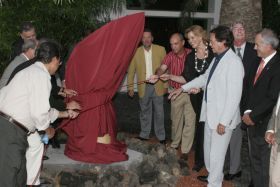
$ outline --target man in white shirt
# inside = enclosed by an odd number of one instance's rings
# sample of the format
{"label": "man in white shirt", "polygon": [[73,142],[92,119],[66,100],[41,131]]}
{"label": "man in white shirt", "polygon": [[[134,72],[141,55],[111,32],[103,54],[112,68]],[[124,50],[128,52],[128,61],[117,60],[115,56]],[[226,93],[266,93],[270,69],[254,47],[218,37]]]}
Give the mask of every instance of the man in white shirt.
{"label": "man in white shirt", "polygon": [[277,105],[276,105],[272,114],[272,118],[270,120],[268,124],[268,127],[266,132],[265,137],[266,142],[272,145],[270,159],[270,178],[269,183],[270,187],[279,187],[280,185],[280,174],[279,176],[280,170],[280,107],[279,109],[280,103],[280,96],[279,94]]}
{"label": "man in white shirt", "polygon": [[152,118],[154,118],[154,127],[155,133],[159,141],[164,144],[166,143],[165,140],[164,115],[163,100],[163,96],[167,90],[167,83],[163,83],[162,81],[159,81],[155,84],[151,84],[144,82],[147,80],[155,73],[156,69],[160,66],[163,59],[166,53],[164,47],[158,45],[152,44],[153,40],[152,33],[150,29],[145,29],[143,33],[142,42],[143,46],[139,47],[136,52],[132,60],[128,70],[127,80],[128,84],[128,95],[133,98],[134,94],[134,76],[136,72],[138,82],[142,84],[138,84],[138,88],[139,102],[141,110],[140,115],[141,130],[140,134],[138,138],[141,140],[145,140],[149,139],[151,129],[152,125]]}
{"label": "man in white shirt", "polygon": [[54,75],[60,64],[60,54],[58,45],[53,42],[45,42],[38,48],[36,57],[39,60],[34,64],[18,73],[7,86],[0,90],[0,163],[1,167],[0,174],[0,186],[13,186],[40,185],[39,176],[36,179],[36,175],[40,172],[41,160],[43,153],[43,144],[38,133],[34,130],[45,130],[50,139],[54,133],[54,128],[49,128],[49,124],[58,118],[73,118],[77,117],[78,113],[72,110],[69,110],[61,112],[49,107],[49,103],[50,89],[51,91],[50,75]]}

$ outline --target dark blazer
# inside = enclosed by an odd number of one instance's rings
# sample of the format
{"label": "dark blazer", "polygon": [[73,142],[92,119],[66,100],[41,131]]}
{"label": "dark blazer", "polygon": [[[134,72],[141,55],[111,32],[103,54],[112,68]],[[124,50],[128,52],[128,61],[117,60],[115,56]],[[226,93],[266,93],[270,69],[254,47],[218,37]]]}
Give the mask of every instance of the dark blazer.
{"label": "dark blazer", "polygon": [[[261,59],[257,55],[256,49],[255,51],[254,47],[255,43],[246,42],[243,56],[242,60],[244,68],[245,75],[244,76],[243,87],[242,96],[240,104],[240,111],[242,116],[243,114],[246,109],[246,104],[248,96],[248,81],[250,74],[256,73],[255,72],[256,68],[258,68],[259,63]],[[232,45],[232,48],[235,52],[235,49]]]}
{"label": "dark blazer", "polygon": [[248,80],[248,96],[246,105],[246,109],[253,110],[250,114],[250,118],[252,119],[256,126],[251,127],[250,131],[255,135],[259,136],[264,137],[267,127],[268,122],[270,118],[274,107],[277,101],[280,89],[280,56],[278,51],[273,58],[268,62],[263,70],[255,84],[254,83],[254,79],[257,71],[257,67],[253,72],[255,73],[250,73]]}

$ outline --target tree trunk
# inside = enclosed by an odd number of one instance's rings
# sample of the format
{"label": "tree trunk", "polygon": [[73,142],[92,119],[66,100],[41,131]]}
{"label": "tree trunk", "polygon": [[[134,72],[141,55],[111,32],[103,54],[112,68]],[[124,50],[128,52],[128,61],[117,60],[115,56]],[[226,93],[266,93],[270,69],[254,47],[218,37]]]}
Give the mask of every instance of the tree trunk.
{"label": "tree trunk", "polygon": [[220,15],[220,24],[228,26],[231,26],[232,23],[236,21],[242,21],[244,24],[246,30],[246,34],[248,41],[254,41],[255,33],[261,29],[262,27],[262,0],[222,0],[221,10]]}

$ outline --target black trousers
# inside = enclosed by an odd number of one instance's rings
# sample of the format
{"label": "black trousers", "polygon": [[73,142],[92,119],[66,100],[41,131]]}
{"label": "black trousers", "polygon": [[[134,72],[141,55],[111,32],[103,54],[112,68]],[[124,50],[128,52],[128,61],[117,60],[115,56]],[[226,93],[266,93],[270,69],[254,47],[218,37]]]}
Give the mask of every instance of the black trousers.
{"label": "black trousers", "polygon": [[200,166],[204,166],[204,129],[205,123],[203,122],[199,122],[200,115],[202,102],[203,98],[203,92],[201,92],[197,94],[191,94],[190,97],[193,108],[196,114],[196,125],[194,142],[195,158],[195,165]]}
{"label": "black trousers", "polygon": [[204,165],[204,129],[205,123],[203,122],[197,122],[195,132],[195,142],[194,146],[195,152],[195,165],[205,166]]}
{"label": "black trousers", "polygon": [[26,150],[28,146],[27,138],[27,134],[21,129],[0,116],[0,187],[22,187],[26,185],[27,176],[26,167],[26,160],[25,156]]}
{"label": "black trousers", "polygon": [[265,141],[264,136],[255,135],[253,127],[249,127],[248,130],[249,141],[249,145],[251,150],[250,152],[251,166],[251,173],[254,186],[255,187],[268,187],[269,185],[269,174],[270,154],[271,150],[269,146]]}

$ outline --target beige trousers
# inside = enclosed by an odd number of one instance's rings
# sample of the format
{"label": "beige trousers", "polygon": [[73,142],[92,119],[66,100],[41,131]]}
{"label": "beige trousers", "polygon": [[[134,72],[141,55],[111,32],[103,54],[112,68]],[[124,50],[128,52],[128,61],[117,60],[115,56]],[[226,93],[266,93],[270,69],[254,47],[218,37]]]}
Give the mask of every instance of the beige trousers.
{"label": "beige trousers", "polygon": [[280,187],[280,152],[277,152],[277,147],[280,145],[276,144],[274,145],[273,145],[271,149],[270,164],[270,177],[269,186],[272,187]]}
{"label": "beige trousers", "polygon": [[172,140],[171,147],[176,148],[179,146],[179,145],[181,141],[181,149],[182,153],[188,153],[190,150],[192,146],[194,137],[195,127],[195,123],[196,117],[195,113],[191,104],[190,97],[187,93],[182,93],[181,95],[176,98],[176,100],[171,101],[171,109],[172,131]]}

